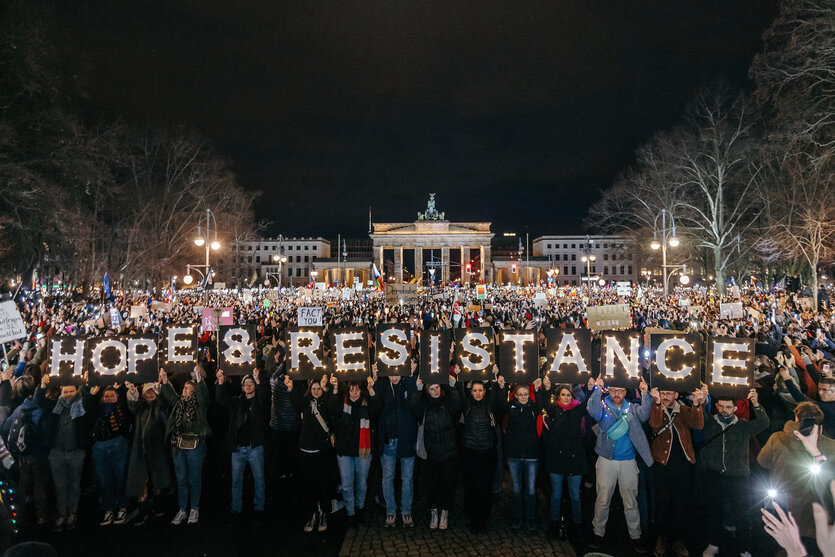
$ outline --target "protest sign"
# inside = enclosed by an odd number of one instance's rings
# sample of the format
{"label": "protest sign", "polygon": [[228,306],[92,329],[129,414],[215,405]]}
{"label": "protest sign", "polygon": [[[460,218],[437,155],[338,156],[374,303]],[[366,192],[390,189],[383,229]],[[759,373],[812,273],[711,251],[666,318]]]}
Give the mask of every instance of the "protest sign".
{"label": "protest sign", "polygon": [[85,356],[85,367],[88,372],[87,382],[92,385],[104,386],[114,384],[120,384],[127,380],[134,383],[155,382],[158,378],[158,344],[156,335],[127,335],[116,337],[97,337],[86,339]]}
{"label": "protest sign", "polygon": [[701,381],[701,337],[697,334],[686,334],[682,332],[672,332],[668,331],[663,333],[651,333],[649,345],[651,369],[650,386],[662,390],[670,390],[680,392],[691,392],[699,388]]}
{"label": "protest sign", "polygon": [[606,384],[629,389],[638,387],[642,378],[640,364],[640,332],[634,331],[604,331],[601,338],[601,376]]}
{"label": "protest sign", "polygon": [[310,379],[319,379],[327,372],[322,339],[323,328],[319,327],[288,328],[285,338],[288,354],[286,358],[287,373],[293,380]]}
{"label": "protest sign", "polygon": [[538,376],[538,348],[535,330],[501,330],[499,334],[498,344],[500,372],[507,382],[514,384],[527,384],[533,382]]}
{"label": "protest sign", "polygon": [[130,318],[135,319],[140,319],[144,317],[147,317],[148,313],[148,306],[144,305],[132,305],[130,312]]}
{"label": "protest sign", "polygon": [[737,398],[745,398],[753,384],[755,365],[755,340],[750,338],[722,337],[709,337],[708,342],[708,355],[705,373],[705,381],[712,396],[731,396]]}
{"label": "protest sign", "polygon": [[591,332],[587,329],[572,329],[550,328],[546,330],[546,367],[548,375],[552,383],[565,383],[569,384],[586,383],[592,375],[589,358],[591,354]]}
{"label": "protest sign", "polygon": [[476,284],[476,299],[479,300],[486,300],[487,298],[487,290],[486,285],[482,284],[478,284],[477,286]]}
{"label": "protest sign", "polygon": [[628,304],[612,304],[614,305],[597,306],[587,307],[587,319],[589,328],[593,332],[605,330],[626,329],[632,326],[631,310]]}
{"label": "protest sign", "polygon": [[224,374],[228,376],[239,375],[246,375],[252,373],[256,366],[256,331],[254,325],[241,326],[229,325],[220,325],[218,339],[218,368],[223,370]]}
{"label": "protest sign", "polygon": [[733,302],[729,303],[720,303],[720,318],[725,319],[739,319],[743,318],[743,306],[741,302]]}
{"label": "protest sign", "polygon": [[197,359],[197,326],[193,324],[181,324],[164,326],[160,341],[159,364],[169,374],[191,374]]}
{"label": "protest sign", "polygon": [[219,310],[215,308],[202,308],[201,325],[201,330],[205,332],[215,332],[218,328],[218,316]]}
{"label": "protest sign", "polygon": [[420,352],[419,375],[424,385],[441,384],[449,384],[450,364],[451,330],[445,329],[443,330],[419,330],[419,337]]}
{"label": "protest sign", "polygon": [[370,373],[368,329],[364,327],[348,327],[329,331],[331,349],[330,369],[337,377],[339,381],[358,381],[365,380]]}
{"label": "protest sign", "polygon": [[299,307],[298,309],[297,316],[298,326],[303,327],[319,327],[323,326],[323,307]]}
{"label": "protest sign", "polygon": [[456,343],[454,347],[454,360],[459,369],[458,379],[462,381],[481,381],[493,379],[493,371],[495,346],[493,329],[489,327],[460,329],[453,330]]}
{"label": "protest sign", "polygon": [[410,335],[414,334],[408,324],[386,324],[377,326],[375,341],[376,350],[375,355],[378,376],[411,376],[411,348]]}
{"label": "protest sign", "polygon": [[385,294],[385,300],[387,304],[405,306],[419,304],[419,299],[417,289],[418,284],[396,284],[392,283],[386,285]]}
{"label": "protest sign", "polygon": [[80,384],[83,380],[83,375],[85,368],[85,353],[86,343],[84,337],[60,336],[55,336],[50,339],[48,347],[48,362],[50,381],[60,385],[67,384]]}
{"label": "protest sign", "polygon": [[14,301],[8,301],[0,302],[0,343],[4,343],[13,340],[22,338],[26,336],[26,329],[16,305]]}

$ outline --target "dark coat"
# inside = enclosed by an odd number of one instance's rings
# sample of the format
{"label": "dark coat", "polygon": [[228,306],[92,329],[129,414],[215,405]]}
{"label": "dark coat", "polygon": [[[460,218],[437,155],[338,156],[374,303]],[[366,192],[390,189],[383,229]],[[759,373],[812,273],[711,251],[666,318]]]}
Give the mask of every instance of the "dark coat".
{"label": "dark coat", "polygon": [[[232,397],[228,391],[232,388],[228,380],[222,384],[218,385],[215,392],[218,404],[229,411],[228,425],[224,439],[224,448],[228,451],[237,451],[237,438],[239,429],[246,420],[244,405],[245,395],[242,393]],[[256,387],[254,396],[249,407],[250,421],[250,446],[255,447],[264,446],[266,442],[267,419],[270,412],[270,387],[268,381],[262,380]]]}
{"label": "dark coat", "polygon": [[484,451],[496,448],[496,420],[495,416],[499,408],[498,398],[494,389],[489,388],[480,402],[476,401],[468,391],[462,395],[463,405],[462,418],[464,426],[463,430],[462,443],[465,448],[473,450]]}
{"label": "dark coat", "polygon": [[456,390],[451,390],[449,397],[441,396],[434,399],[421,390],[413,392],[410,398],[410,402],[416,415],[423,420],[424,430],[424,441],[429,459],[437,461],[445,460],[457,456],[455,417],[461,409],[460,399]]}
{"label": "dark coat", "polygon": [[375,384],[374,389],[381,401],[381,411],[378,423],[378,428],[380,447],[384,446],[390,437],[389,431],[396,431],[397,445],[397,458],[405,458],[414,457],[417,434],[417,418],[409,401],[409,396],[416,391],[416,378],[402,378],[398,384],[393,386],[388,377],[380,377]]}
{"label": "dark coat", "polygon": [[[88,387],[84,387],[79,391],[85,411],[84,415],[72,421],[73,430],[78,448],[86,449],[92,443],[91,430],[97,416],[94,397],[90,395]],[[46,444],[50,449],[55,447],[57,429],[59,424],[60,414],[53,414],[56,402],[46,398],[44,389],[38,386],[34,395],[35,403],[43,409],[44,431]],[[66,408],[63,412],[69,412],[70,408]]]}
{"label": "dark coat", "polygon": [[301,426],[301,422],[300,415],[293,403],[291,395],[283,381],[285,375],[283,363],[270,378],[270,382],[272,397],[272,402],[270,412],[270,427],[275,430],[286,432],[298,432]]}
{"label": "dark coat", "polygon": [[173,485],[169,446],[166,440],[166,426],[168,411],[161,397],[149,404],[140,396],[136,399],[127,398],[128,409],[135,415],[135,426],[128,468],[126,490],[128,496],[139,497],[143,494],[147,481],[150,480],[156,489],[165,489]]}
{"label": "dark coat", "polygon": [[[331,449],[330,437],[329,414],[327,401],[331,395],[326,390],[317,400],[302,393],[299,387],[293,389],[292,401],[301,415],[301,425],[299,441],[299,449],[309,451],[325,451]],[[312,411],[311,403],[315,401],[317,410],[328,428],[328,430],[323,429]]]}
{"label": "dark coat", "polygon": [[[380,400],[375,389],[375,396],[370,396],[364,391],[356,402],[351,402],[345,389],[341,389],[336,396],[331,396],[328,401],[328,408],[331,418],[330,422],[335,439],[334,448],[338,456],[359,456],[359,448],[361,424],[362,420],[368,420],[369,433],[373,436],[374,432],[371,428],[371,420],[379,416]],[[350,412],[345,411],[345,404],[350,405]]]}
{"label": "dark coat", "polygon": [[537,418],[543,407],[544,392],[540,390],[535,393],[536,401],[528,400],[526,404],[522,405],[515,399],[511,401],[507,401],[506,390],[502,389],[499,395],[499,405],[507,416],[507,427],[505,449],[507,458],[536,459],[539,455],[539,444],[537,430]]}
{"label": "dark coat", "polygon": [[579,404],[567,411],[547,398],[545,402],[547,434],[545,432],[547,452],[547,464],[549,473],[564,475],[583,475],[588,473],[588,468],[583,440],[582,423],[585,412],[584,404]]}

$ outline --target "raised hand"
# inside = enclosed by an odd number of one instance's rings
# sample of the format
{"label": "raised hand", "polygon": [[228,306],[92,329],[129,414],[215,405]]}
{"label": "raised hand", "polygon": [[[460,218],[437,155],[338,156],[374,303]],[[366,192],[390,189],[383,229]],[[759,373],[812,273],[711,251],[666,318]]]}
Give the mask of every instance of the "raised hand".
{"label": "raised hand", "polygon": [[798,527],[791,513],[785,513],[780,506],[775,501],[774,506],[777,516],[776,516],[764,508],[762,510],[765,531],[782,547],[787,551],[787,557],[805,557],[806,551],[801,541]]}
{"label": "raised hand", "polygon": [[754,389],[750,389],[749,393],[747,398],[749,399],[754,407],[759,407],[758,396],[758,392]]}
{"label": "raised hand", "polygon": [[595,381],[594,385],[600,389],[603,390],[605,386],[604,383],[603,379],[600,377],[598,377]]}
{"label": "raised hand", "polygon": [[639,389],[642,395],[647,394],[648,390],[648,386],[646,382],[642,379],[641,378],[641,382],[639,386]]}
{"label": "raised hand", "polygon": [[216,373],[217,381],[218,384],[220,385],[224,383],[226,379],[224,374],[222,370],[218,369]]}
{"label": "raised hand", "polygon": [[283,380],[284,384],[288,391],[288,392],[293,390],[293,382],[288,375],[285,375]]}
{"label": "raised hand", "polygon": [[[650,393],[656,405],[661,403],[659,390],[655,387],[650,390]],[[694,395],[694,403],[695,401],[695,393]]]}
{"label": "raised hand", "polygon": [[542,385],[542,380],[541,378],[537,378],[533,383],[534,392],[535,391],[541,390],[540,389]]}
{"label": "raised hand", "polygon": [[160,368],[158,379],[161,384],[167,384],[168,382],[168,377],[164,369],[165,368]]}
{"label": "raised hand", "polygon": [[330,378],[330,384],[335,388],[339,387],[338,386],[338,380],[336,374],[332,374]]}
{"label": "raised hand", "polygon": [[256,384],[256,385],[260,385],[260,381],[261,371],[260,369],[256,367],[253,371],[253,378]]}
{"label": "raised hand", "polygon": [[100,387],[99,385],[95,385],[90,387],[90,394],[94,396],[100,391]]}
{"label": "raised hand", "polygon": [[504,377],[500,375],[497,379],[499,388],[502,389],[504,389],[506,384],[505,379]]}
{"label": "raised hand", "polygon": [[542,380],[542,385],[544,386],[546,390],[550,391],[551,387],[552,387],[552,383],[548,375],[546,375]]}
{"label": "raised hand", "polygon": [[[812,503],[815,525],[816,541],[821,552],[824,557],[835,557],[835,525],[831,525],[829,519],[827,512],[820,503],[814,502]],[[833,498],[835,498],[835,479],[830,484],[830,488]]]}

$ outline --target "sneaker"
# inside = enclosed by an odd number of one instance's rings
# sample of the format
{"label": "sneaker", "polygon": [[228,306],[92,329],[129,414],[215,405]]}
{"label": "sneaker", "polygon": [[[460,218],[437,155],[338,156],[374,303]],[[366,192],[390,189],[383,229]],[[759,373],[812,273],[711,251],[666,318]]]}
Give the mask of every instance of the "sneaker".
{"label": "sneaker", "polygon": [[439,524],[439,519],[438,510],[436,509],[431,509],[431,515],[429,527],[431,529],[437,529]]}
{"label": "sneaker", "polygon": [[186,520],[187,516],[186,511],[181,509],[177,513],[171,522],[171,525],[178,526],[182,524]]}
{"label": "sneaker", "polygon": [[65,530],[70,531],[74,530],[77,526],[77,517],[74,513],[67,516],[65,526]]}
{"label": "sneaker", "polygon": [[199,510],[196,508],[192,509],[191,508],[188,518],[188,524],[197,524],[199,520]]}
{"label": "sneaker", "polygon": [[328,526],[326,514],[323,512],[319,514],[319,520],[318,529],[317,527],[318,532],[324,532],[326,531]]}
{"label": "sneaker", "polygon": [[718,546],[712,545],[708,545],[706,549],[702,552],[702,557],[714,557],[718,554],[719,550]]}
{"label": "sneaker", "polygon": [[150,518],[150,513],[146,512],[142,512],[142,513],[137,515],[138,519],[137,520],[133,522],[134,527],[140,527],[144,525]]}
{"label": "sneaker", "polygon": [[100,526],[105,526],[109,525],[113,522],[115,517],[113,511],[109,510],[107,511],[106,511],[101,521],[100,522]]}
{"label": "sneaker", "polygon": [[312,532],[316,524],[317,518],[317,513],[314,513],[311,518],[306,524],[304,527],[304,532],[308,533]]}
{"label": "sneaker", "polygon": [[653,553],[653,557],[665,557],[667,552],[667,541],[665,536],[658,536]]}
{"label": "sneaker", "polygon": [[388,514],[386,517],[385,523],[385,527],[388,528],[392,528],[396,526],[396,515],[394,514]]}
{"label": "sneaker", "polygon": [[448,527],[448,510],[442,510],[440,514],[440,519],[438,525],[438,529],[442,530],[446,530]]}
{"label": "sneaker", "polygon": [[751,553],[747,551],[745,551],[740,553],[740,557],[752,557]]}
{"label": "sneaker", "polygon": [[114,524],[121,525],[126,523],[133,519],[136,515],[137,511],[135,510],[129,515],[126,509],[123,508],[118,511],[114,520]]}
{"label": "sneaker", "polygon": [[630,544],[632,551],[635,555],[645,555],[649,553],[645,546],[641,538],[635,539],[630,539]]}
{"label": "sneaker", "polygon": [[672,547],[672,552],[678,557],[690,557],[689,551],[682,540],[677,540]]}
{"label": "sneaker", "polygon": [[414,522],[412,518],[411,514],[404,514],[401,516],[402,522],[402,526],[405,528],[413,528],[414,526]]}
{"label": "sneaker", "polygon": [[66,518],[65,516],[59,516],[55,521],[55,523],[53,527],[53,532],[58,533],[62,532],[63,531],[65,526]]}

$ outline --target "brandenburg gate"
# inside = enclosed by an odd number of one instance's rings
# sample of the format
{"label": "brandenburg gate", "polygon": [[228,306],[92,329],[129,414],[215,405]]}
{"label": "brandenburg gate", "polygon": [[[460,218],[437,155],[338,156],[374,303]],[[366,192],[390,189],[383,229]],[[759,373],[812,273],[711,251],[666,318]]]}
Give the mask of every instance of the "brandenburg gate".
{"label": "brandenburg gate", "polygon": [[[494,278],[490,276],[491,260],[490,246],[493,234],[490,230],[491,222],[460,223],[447,221],[443,212],[438,212],[435,207],[434,193],[430,195],[426,211],[418,214],[417,220],[410,223],[373,223],[373,231],[370,235],[373,243],[373,258],[379,269],[384,270],[384,251],[389,249],[394,251],[394,282],[403,282],[403,263],[404,249],[414,249],[415,278],[422,282],[424,267],[439,269],[434,277],[443,284],[450,282],[450,251],[460,251],[461,281],[467,283],[476,276],[463,271],[471,260],[471,254],[474,249],[479,251],[478,280],[489,282]],[[440,261],[424,261],[424,250],[440,250]]]}

